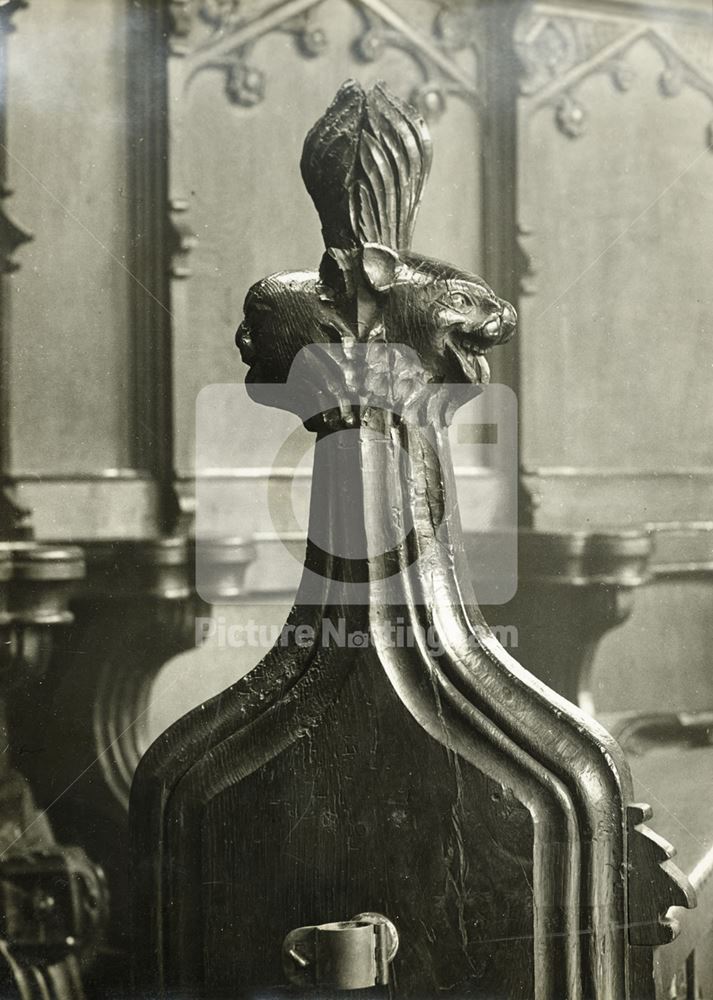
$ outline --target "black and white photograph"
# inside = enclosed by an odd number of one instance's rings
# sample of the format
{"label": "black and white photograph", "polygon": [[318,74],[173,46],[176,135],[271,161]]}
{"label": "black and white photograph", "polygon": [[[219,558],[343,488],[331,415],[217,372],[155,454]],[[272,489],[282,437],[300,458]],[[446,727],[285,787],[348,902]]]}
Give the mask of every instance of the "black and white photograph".
{"label": "black and white photograph", "polygon": [[0,1000],[713,1000],[713,0],[0,0]]}

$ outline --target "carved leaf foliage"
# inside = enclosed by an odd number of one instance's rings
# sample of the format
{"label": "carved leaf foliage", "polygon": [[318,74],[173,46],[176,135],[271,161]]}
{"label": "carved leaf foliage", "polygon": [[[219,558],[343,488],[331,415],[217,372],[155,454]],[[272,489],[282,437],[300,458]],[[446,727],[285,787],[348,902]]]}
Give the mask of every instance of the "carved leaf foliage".
{"label": "carved leaf foliage", "polygon": [[378,86],[369,95],[366,107],[367,128],[362,131],[359,148],[359,168],[362,175],[357,177],[351,191],[351,211],[352,227],[361,242],[378,242],[394,248],[406,248],[410,246],[419,205],[432,162],[432,149],[430,136],[423,120],[412,113],[407,113],[404,106],[394,98],[387,100],[382,88]]}
{"label": "carved leaf foliage", "polygon": [[305,142],[301,163],[302,177],[320,215],[326,247],[347,248],[375,242],[399,249],[410,247],[419,204],[432,160],[431,139],[422,119],[378,85],[367,96],[358,83],[347,81],[328,110],[309,133]]}

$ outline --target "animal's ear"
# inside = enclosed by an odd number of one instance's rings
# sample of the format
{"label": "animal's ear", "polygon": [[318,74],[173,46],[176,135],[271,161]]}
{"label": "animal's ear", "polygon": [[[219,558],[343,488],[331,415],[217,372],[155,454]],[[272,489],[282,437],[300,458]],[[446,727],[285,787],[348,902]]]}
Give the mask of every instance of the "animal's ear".
{"label": "animal's ear", "polygon": [[401,262],[397,253],[393,250],[383,245],[376,243],[366,243],[363,248],[362,257],[362,265],[364,274],[372,289],[381,293],[392,287],[396,280],[397,272]]}

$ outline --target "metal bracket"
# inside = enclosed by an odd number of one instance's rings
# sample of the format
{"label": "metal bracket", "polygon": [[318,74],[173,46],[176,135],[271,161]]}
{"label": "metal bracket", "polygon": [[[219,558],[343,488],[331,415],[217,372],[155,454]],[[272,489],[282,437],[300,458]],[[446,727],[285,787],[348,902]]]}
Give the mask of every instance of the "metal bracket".
{"label": "metal bracket", "polygon": [[291,985],[302,987],[324,987],[339,990],[353,990],[388,984],[388,967],[397,953],[399,942],[397,929],[388,918],[378,913],[360,913],[350,920],[303,927],[293,930],[285,937],[282,950],[284,971]]}

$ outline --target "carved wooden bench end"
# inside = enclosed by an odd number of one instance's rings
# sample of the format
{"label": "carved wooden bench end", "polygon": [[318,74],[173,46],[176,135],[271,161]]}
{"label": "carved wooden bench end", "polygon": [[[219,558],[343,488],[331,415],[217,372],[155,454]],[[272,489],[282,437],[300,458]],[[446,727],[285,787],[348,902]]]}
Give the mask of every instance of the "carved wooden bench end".
{"label": "carved wooden bench end", "polygon": [[[410,250],[411,236],[431,157],[430,137],[422,120],[380,85],[368,92],[348,81],[305,140],[302,175],[319,213],[326,249],[318,272],[278,273],[252,286],[237,337],[255,401],[296,411],[317,437],[310,530],[303,580],[282,642],[242,681],[180,721],[155,744],[140,765],[132,799],[138,964],[142,988],[153,994],[250,997],[291,980],[310,990],[368,981],[373,942],[385,933],[353,915],[382,915],[393,923],[401,943],[373,978],[399,996],[521,997],[618,1000],[648,996],[652,949],[673,935],[665,913],[671,905],[693,906],[692,891],[668,859],[671,851],[645,827],[646,809],[634,803],[628,766],[617,744],[602,728],[523,669],[498,644],[477,610],[464,557],[448,445],[448,425],[454,411],[489,380],[486,352],[514,334],[516,314],[480,277]],[[344,973],[344,953],[353,947],[359,972]],[[322,927],[348,920],[338,941]]]}

